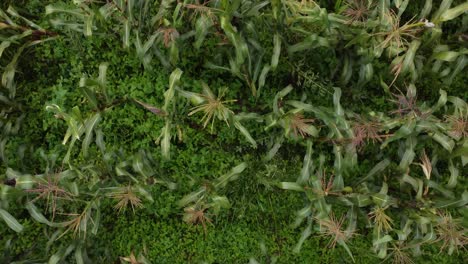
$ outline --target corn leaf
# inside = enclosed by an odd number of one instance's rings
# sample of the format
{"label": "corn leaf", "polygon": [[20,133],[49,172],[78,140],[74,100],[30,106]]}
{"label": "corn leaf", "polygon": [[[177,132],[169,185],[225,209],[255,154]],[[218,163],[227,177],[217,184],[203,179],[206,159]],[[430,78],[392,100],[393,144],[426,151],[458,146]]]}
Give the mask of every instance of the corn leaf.
{"label": "corn leaf", "polygon": [[419,40],[413,40],[410,45],[408,50],[404,56],[403,65],[402,63],[402,68],[401,72],[404,73],[409,71],[412,66],[413,68],[414,64],[414,59],[417,51],[421,43]]}
{"label": "corn leaf", "polygon": [[316,48],[321,47],[329,47],[331,46],[327,38],[321,37],[320,37],[316,34],[312,34],[303,41],[304,42],[297,43],[293,45],[288,47],[288,52],[290,53],[294,53],[302,51]]}
{"label": "corn leaf", "polygon": [[269,65],[265,65],[262,70],[258,80],[258,88],[253,94],[254,96],[258,96],[260,95],[260,91],[263,87],[265,84],[266,79],[267,75],[271,68]]}
{"label": "corn leaf", "polygon": [[439,21],[442,14],[444,14],[450,7],[453,1],[454,0],[443,0],[440,5],[438,10],[436,11],[431,19],[431,21]]}
{"label": "corn leaf", "polygon": [[423,9],[422,9],[420,14],[420,18],[424,18],[428,17],[429,13],[430,14],[432,7],[432,0],[425,0],[425,3]]}
{"label": "corn leaf", "polygon": [[454,188],[457,184],[457,180],[459,175],[459,171],[454,165],[452,160],[449,160],[449,168],[450,176],[449,180],[447,184],[447,188]]}
{"label": "corn leaf", "polygon": [[66,258],[75,248],[75,244],[72,244],[65,248],[63,245],[55,254],[53,254],[49,259],[48,264],[58,264],[61,260]]}
{"label": "corn leaf", "polygon": [[32,218],[38,222],[44,224],[51,226],[54,226],[50,221],[45,218],[45,217],[39,210],[32,202],[28,202],[25,207],[29,212]]}
{"label": "corn leaf", "polygon": [[288,85],[288,86],[284,88],[279,92],[275,95],[273,102],[273,111],[276,115],[280,115],[281,114],[278,107],[279,100],[281,100],[294,89],[293,88],[291,85]]}
{"label": "corn leaf", "polygon": [[214,186],[217,188],[226,186],[227,182],[234,180],[238,175],[244,171],[247,166],[248,165],[244,162],[238,165],[230,170],[228,173],[221,176],[214,181]]}
{"label": "corn leaf", "polygon": [[0,45],[0,58],[1,58],[3,53],[5,49],[9,47],[11,44],[11,42],[6,40],[4,41],[2,41]]}
{"label": "corn leaf", "polygon": [[281,40],[279,32],[274,35],[273,41],[274,45],[273,50],[273,54],[271,59],[271,63],[270,63],[272,70],[275,70],[278,64],[279,59],[281,51]]}
{"label": "corn leaf", "polygon": [[234,122],[233,120],[234,125],[241,133],[253,147],[253,148],[257,148],[257,144],[255,140],[252,137],[249,132],[240,122],[240,121],[235,118],[234,117]]}
{"label": "corn leaf", "polygon": [[298,180],[299,183],[306,183],[309,179],[311,175],[312,163],[312,156],[313,150],[312,145],[314,144],[310,141],[307,141],[306,155],[304,156],[303,165],[300,176]]}
{"label": "corn leaf", "polygon": [[415,122],[412,120],[402,126],[390,137],[385,141],[382,144],[380,148],[382,149],[386,147],[388,144],[392,142],[408,136],[414,132],[416,126],[416,122]]}
{"label": "corn leaf", "polygon": [[199,199],[202,194],[206,192],[206,189],[204,188],[200,188],[200,189],[196,191],[184,196],[178,203],[179,208],[180,207],[183,207],[189,204],[190,203],[194,202]]}
{"label": "corn leaf", "polygon": [[278,185],[279,188],[287,190],[299,191],[302,192],[304,191],[304,187],[299,184],[295,182],[280,182]]}
{"label": "corn leaf", "polygon": [[122,37],[123,39],[123,47],[126,48],[130,47],[130,33],[131,29],[130,27],[130,23],[127,19],[124,23],[124,33]]}
{"label": "corn leaf", "polygon": [[212,20],[207,17],[208,16],[202,15],[197,20],[195,26],[195,40],[194,45],[196,49],[200,49],[201,46],[208,33],[209,28],[213,26]]}
{"label": "corn leaf", "polygon": [[85,135],[86,134],[84,139],[82,143],[82,150],[84,157],[88,157],[89,144],[90,146],[93,137],[94,131],[101,118],[101,114],[98,112],[93,116],[86,120],[85,125],[84,125],[86,129]]}
{"label": "corn leaf", "polygon": [[468,2],[463,3],[453,8],[446,10],[441,14],[440,19],[442,21],[448,21],[453,19],[466,12],[468,12]]}
{"label": "corn leaf", "polygon": [[405,147],[405,151],[401,159],[399,166],[401,170],[406,170],[413,161],[414,160],[416,153],[415,155],[414,148],[416,147],[417,141],[416,137],[412,136],[411,136],[409,137],[408,137],[405,143],[406,149]]}
{"label": "corn leaf", "polygon": [[3,209],[0,208],[0,217],[5,221],[9,228],[10,228],[16,232],[19,233],[23,231],[23,226],[9,213]]}
{"label": "corn leaf", "polygon": [[170,157],[170,148],[171,132],[170,134],[171,128],[171,122],[168,120],[166,120],[166,123],[163,129],[162,128],[162,133],[161,148],[162,154],[164,158],[169,159]]}
{"label": "corn leaf", "polygon": [[154,202],[154,200],[151,194],[145,189],[141,186],[140,185],[136,185],[135,187],[139,194],[149,201],[152,202]]}
{"label": "corn leaf", "polygon": [[338,244],[343,247],[348,254],[351,258],[354,264],[355,260],[351,251],[346,243],[342,240],[338,240]]}
{"label": "corn leaf", "polygon": [[181,78],[182,72],[179,68],[176,68],[171,74],[169,78],[169,87],[164,94],[165,99],[165,103],[162,109],[167,112],[168,110],[169,105],[171,102],[174,96],[176,87]]}
{"label": "corn leaf", "polygon": [[161,109],[149,104],[143,102],[136,99],[134,99],[134,101],[142,106],[146,109],[153,113],[153,114],[161,116],[165,116],[168,114]]}
{"label": "corn leaf", "polygon": [[338,116],[344,116],[344,111],[340,103],[341,93],[341,89],[339,88],[335,88],[335,91],[333,95],[333,102],[335,110],[335,114]]}
{"label": "corn leaf", "polygon": [[461,207],[466,205],[467,203],[468,205],[468,191],[465,190],[459,199],[441,200],[436,202],[435,206],[438,208],[448,208]]}
{"label": "corn leaf", "polygon": [[460,54],[459,52],[451,51],[442,51],[444,52],[439,52],[433,55],[435,59],[444,61],[449,62],[455,61],[456,59]]}
{"label": "corn leaf", "polygon": [[447,79],[447,84],[450,85],[455,77],[457,75],[463,70],[468,63],[468,59],[467,56],[463,55],[458,57],[457,62],[451,74]]}
{"label": "corn leaf", "polygon": [[85,264],[84,258],[83,257],[83,253],[84,249],[80,244],[76,249],[74,254],[75,258],[76,264]]}
{"label": "corn leaf", "polygon": [[447,150],[447,151],[452,152],[453,149],[455,145],[455,142],[447,136],[444,135],[438,132],[434,132],[436,133],[431,133],[430,136]]}
{"label": "corn leaf", "polygon": [[303,244],[308,237],[312,234],[312,226],[310,223],[303,231],[301,234],[300,238],[298,242],[294,248],[293,251],[295,253],[299,253],[301,249]]}
{"label": "corn leaf", "polygon": [[391,161],[388,159],[384,159],[378,163],[369,171],[367,175],[360,180],[355,183],[354,186],[356,186],[365,181],[371,178],[376,174],[383,171],[384,170],[390,165]]}

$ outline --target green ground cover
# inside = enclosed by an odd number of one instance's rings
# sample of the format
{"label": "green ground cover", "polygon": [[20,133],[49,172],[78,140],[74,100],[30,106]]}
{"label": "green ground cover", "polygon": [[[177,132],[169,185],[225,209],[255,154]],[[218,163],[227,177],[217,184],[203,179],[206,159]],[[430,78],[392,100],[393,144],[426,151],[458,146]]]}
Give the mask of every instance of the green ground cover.
{"label": "green ground cover", "polygon": [[141,0],[85,1],[29,1],[0,2],[1,123],[0,159],[0,263],[396,263],[463,263],[467,256],[468,195],[466,177],[468,158],[467,54],[468,6],[464,1],[371,1],[361,0],[339,1],[145,1]]}

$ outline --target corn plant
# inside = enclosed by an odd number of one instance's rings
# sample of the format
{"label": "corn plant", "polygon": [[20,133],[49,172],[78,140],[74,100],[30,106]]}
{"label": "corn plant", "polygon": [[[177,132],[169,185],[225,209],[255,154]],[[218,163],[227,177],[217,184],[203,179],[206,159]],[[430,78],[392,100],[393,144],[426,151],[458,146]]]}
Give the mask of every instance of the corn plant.
{"label": "corn plant", "polygon": [[[401,21],[409,1],[363,1],[359,0],[341,1],[336,6],[336,13],[329,13],[313,1],[274,1],[270,2],[231,1],[210,2],[201,4],[196,1],[187,1],[177,4],[173,1],[161,1],[155,8],[145,1],[120,1],[114,0],[101,5],[87,1],[75,1],[75,6],[50,5],[45,12],[50,15],[59,14],[58,18],[52,20],[53,25],[81,32],[87,36],[92,36],[94,31],[99,32],[105,31],[107,22],[114,23],[112,30],[121,36],[124,47],[135,46],[136,53],[145,67],[151,68],[152,57],[158,57],[161,63],[167,67],[176,66],[181,48],[187,46],[187,41],[193,37],[195,48],[200,49],[206,38],[218,38],[219,43],[216,55],[207,60],[206,66],[210,69],[229,71],[244,81],[254,96],[265,84],[269,73],[276,68],[284,45],[280,31],[274,33],[270,45],[274,46],[270,59],[264,60],[266,52],[259,39],[259,33],[254,25],[261,23],[286,31],[300,41],[291,44],[286,48],[290,54],[316,48],[323,47],[331,49],[344,47],[341,77],[343,83],[349,82],[353,73],[354,65],[359,65],[359,85],[364,85],[372,79],[374,74],[373,61],[384,55],[391,61],[390,71],[394,76],[392,84],[402,75],[410,75],[413,81],[419,78],[424,68],[432,67],[432,71],[437,72],[449,82],[462,71],[466,63],[466,50],[460,46],[438,45],[430,59],[418,55],[418,51],[434,43],[442,36],[441,27],[443,23],[454,19],[466,12],[468,7],[465,3],[451,8],[451,0],[443,0],[438,10],[433,10],[432,1],[428,0],[417,20]],[[456,61],[454,67],[442,67],[445,62]],[[234,25],[241,20],[241,26]],[[339,40],[343,37],[345,42]]]}
{"label": "corn plant", "polygon": [[[147,153],[143,151],[132,155],[109,151],[103,139],[102,131],[98,127],[99,121],[110,111],[128,99],[113,99],[112,95],[108,95],[106,75],[107,64],[101,64],[99,68],[99,76],[95,78],[83,77],[79,84],[82,95],[88,103],[88,107],[83,107],[83,111],[75,106],[70,112],[64,111],[62,107],[55,104],[48,105],[46,109],[53,112],[55,118],[62,119],[67,123],[68,127],[62,143],[70,145],[60,166],[56,164],[57,155],[42,155],[48,165],[44,173],[32,175],[8,168],[6,174],[5,184],[1,184],[2,194],[0,209],[0,216],[10,229],[21,233],[25,227],[8,211],[11,202],[20,201],[22,207],[27,209],[32,219],[55,230],[49,241],[50,244],[65,237],[71,238],[68,244],[48,253],[50,257],[49,262],[56,263],[65,259],[72,253],[78,264],[88,260],[86,252],[86,244],[89,238],[97,235],[100,225],[102,202],[106,200],[112,201],[115,209],[121,212],[129,209],[133,212],[143,207],[145,203],[153,202],[153,198],[146,188],[147,183],[164,185],[171,189],[177,187],[174,183],[156,173],[157,162]],[[93,140],[101,152],[101,158],[93,157],[94,161],[90,162],[89,148]],[[82,146],[80,150],[76,150],[73,145],[82,140]],[[172,101],[168,97],[167,106],[163,108],[168,112]],[[174,84],[171,77],[172,91],[175,91]],[[82,158],[77,160],[76,151]]]}
{"label": "corn plant", "polygon": [[19,13],[13,6],[9,6],[6,11],[0,9],[0,65],[2,68],[1,88],[5,88],[0,91],[1,112],[0,115],[0,126],[2,129],[2,134],[0,142],[0,158],[6,163],[8,163],[8,155],[5,155],[5,147],[10,137],[17,134],[23,118],[22,114],[18,115],[17,112],[21,113],[24,109],[20,102],[16,99],[17,89],[17,84],[15,80],[16,74],[18,70],[18,65],[21,59],[22,54],[26,52],[32,47],[41,43],[54,39],[56,33],[47,30]]}
{"label": "corn plant", "polygon": [[[269,23],[264,20],[262,22],[262,15],[263,11],[269,3],[266,1],[258,3],[247,1],[237,1],[232,2],[226,1],[221,1],[220,7],[219,21],[225,37],[235,49],[227,49],[227,56],[215,58],[217,61],[207,63],[206,66],[211,69],[225,70],[236,76],[245,82],[250,89],[253,96],[257,96],[262,88],[265,84],[268,73],[277,67],[281,51],[282,41],[280,33],[274,34],[272,39],[273,49],[270,60],[264,61],[265,50],[258,40],[259,34],[254,27],[254,23],[264,22]],[[241,19],[246,26],[241,29],[239,29],[232,24],[232,19]],[[225,66],[227,63],[229,67]]]}
{"label": "corn plant", "polygon": [[171,132],[174,128],[173,122],[176,117],[176,92],[182,73],[181,69],[176,68],[171,74],[169,80],[169,85],[168,89],[164,93],[165,102],[161,109],[155,107],[142,102],[136,101],[141,105],[152,112],[157,115],[163,116],[165,120],[165,126],[161,129],[161,133],[156,142],[160,142],[162,156],[169,160],[170,156],[170,149],[172,133]]}
{"label": "corn plant", "polygon": [[[392,85],[401,75],[409,75],[413,81],[419,78],[424,68],[431,68],[435,72],[440,72],[440,76],[450,82],[465,66],[465,49],[459,45],[455,45],[453,51],[446,45],[440,45],[434,52],[434,56],[426,58],[417,54],[421,49],[430,45],[440,39],[443,33],[441,27],[443,23],[452,20],[466,12],[468,5],[462,4],[451,8],[452,1],[442,1],[438,9],[433,8],[432,1],[427,1],[419,17],[408,21],[401,20],[409,1],[371,1],[352,0],[348,1],[340,1],[335,8],[336,13],[328,13],[316,3],[300,4],[285,0],[280,12],[284,12],[287,21],[293,26],[292,30],[304,38],[304,40],[289,46],[288,51],[292,53],[321,47],[336,49],[342,45],[346,48],[344,53],[339,55],[345,59],[341,62],[342,69],[340,75],[343,83],[348,83],[351,79],[355,65],[359,65],[359,77],[358,84],[362,86],[373,78],[374,72],[372,61],[385,55],[391,62],[390,72],[395,76],[391,81]],[[443,61],[457,61],[453,68],[442,68]],[[342,34],[344,41],[338,41],[337,34]],[[307,30],[306,26],[313,27],[314,31]]]}
{"label": "corn plant", "polygon": [[228,173],[227,173],[212,181],[205,181],[198,190],[184,196],[178,203],[178,207],[184,207],[184,211],[183,220],[188,223],[195,224],[201,224],[206,234],[207,230],[207,223],[213,224],[209,215],[211,211],[213,215],[217,215],[221,210],[230,208],[230,203],[227,197],[220,194],[221,190],[231,181],[235,180],[247,167],[246,163],[242,163],[231,169]]}
{"label": "corn plant", "polygon": [[304,111],[299,108],[295,108],[286,112],[285,107],[279,107],[280,100],[293,90],[293,86],[288,86],[278,93],[275,97],[273,101],[273,110],[272,114],[266,117],[268,123],[265,130],[269,130],[270,128],[278,125],[282,127],[285,133],[284,134],[285,137],[300,138],[298,137],[305,138],[310,136],[317,137],[320,131],[312,124],[316,121],[313,119],[304,117]]}
{"label": "corn plant", "polygon": [[[333,170],[327,172],[325,165],[325,156],[320,153],[318,165],[313,162],[313,143],[318,139],[308,138],[303,168],[296,182],[279,182],[279,188],[303,192],[309,202],[297,215],[296,226],[308,218],[308,226],[303,232],[296,249],[299,250],[306,238],[312,234],[313,226],[317,227],[317,232],[331,236],[330,245],[338,244],[344,247],[352,257],[346,242],[356,231],[356,215],[365,215],[373,229],[373,240],[374,250],[380,258],[394,257],[398,259],[409,258],[403,250],[409,251],[416,255],[421,254],[421,245],[445,240],[444,248],[450,246],[449,253],[464,245],[466,237],[464,228],[455,225],[456,221],[443,213],[442,217],[436,211],[454,207],[462,207],[468,203],[466,190],[458,198],[453,191],[457,184],[460,170],[466,163],[466,154],[459,150],[465,145],[466,138],[458,137],[464,133],[452,132],[466,129],[463,125],[446,122],[447,118],[441,118],[440,111],[446,109],[445,115],[455,115],[466,112],[466,103],[459,98],[447,96],[446,91],[440,91],[440,97],[437,103],[432,106],[416,102],[416,87],[410,85],[406,95],[398,95],[395,101],[397,109],[389,116],[373,114],[375,121],[370,125],[362,126],[362,117],[355,121],[357,129],[351,129],[350,121],[344,119],[343,110],[339,105],[339,92],[334,95],[335,111],[317,108],[302,102],[290,101],[289,104],[314,113],[314,117],[325,123],[329,131],[326,138],[335,142],[333,147],[335,155]],[[347,160],[340,154],[357,140],[361,142],[365,138],[377,140],[383,152],[389,145],[399,141],[399,152],[397,158],[400,189],[410,191],[415,200],[416,205],[397,197],[395,192],[390,192],[386,177],[377,180],[376,175],[383,173],[391,162],[388,158],[384,159],[357,182],[351,185],[345,185],[346,174],[353,173],[346,168]],[[446,155],[443,159],[448,165],[450,173],[447,180],[433,170],[437,167],[438,155]],[[432,159],[424,149],[420,156],[420,162],[416,162],[416,147],[422,145],[419,140],[432,140]],[[333,215],[333,204],[339,204],[350,207],[346,216],[348,226],[344,229],[345,219]],[[441,233],[442,228],[446,233],[450,230],[462,230],[459,237],[449,240]],[[348,162],[354,165],[356,152],[351,150]],[[416,167],[422,168],[422,178],[415,173]],[[395,226],[395,216],[399,217],[401,227]],[[443,222],[443,227],[438,227],[439,236],[434,227]],[[278,98],[284,96],[291,89],[286,89]],[[398,240],[393,239],[391,234],[398,234]],[[452,124],[452,131],[448,128],[446,124]],[[397,214],[396,208],[405,210]],[[435,179],[432,174],[437,174]]]}
{"label": "corn plant", "polygon": [[[18,134],[24,115],[16,116],[14,112],[22,111],[22,105],[16,102],[17,86],[15,80],[16,74],[21,55],[29,48],[48,40],[57,34],[46,30],[32,21],[21,15],[14,7],[10,6],[6,11],[0,9],[0,60],[3,70],[2,74],[1,87],[5,89],[0,92],[1,110],[1,115],[0,125],[2,128],[2,134],[0,140],[0,157],[5,164],[8,164],[8,156],[5,152],[5,148],[9,137]],[[9,203],[7,198],[10,192],[15,192],[11,186],[17,186],[21,189],[26,189],[30,188],[33,182],[32,176],[27,174],[21,177],[18,173],[11,169],[6,170],[6,181],[7,185],[2,185],[2,194],[0,210],[1,217],[10,228],[17,232],[21,232],[23,227],[8,211]]]}
{"label": "corn plant", "polygon": [[[88,238],[97,235],[100,225],[102,205],[102,200],[110,200],[115,204],[114,208],[120,212],[129,209],[133,211],[137,210],[143,206],[144,202],[153,202],[152,195],[142,186],[151,179],[156,183],[161,183],[174,188],[174,184],[161,178],[157,178],[150,165],[151,161],[145,153],[140,153],[127,160],[122,160],[116,154],[108,153],[106,156],[113,156],[113,159],[106,162],[112,170],[108,171],[99,166],[95,166],[76,164],[70,164],[70,169],[58,170],[48,167],[43,174],[31,175],[8,169],[7,173],[10,185],[2,185],[2,204],[0,210],[1,217],[12,230],[20,232],[24,229],[21,223],[7,211],[10,202],[23,197],[24,205],[33,220],[55,229],[54,233],[50,239],[50,243],[67,236],[72,238],[68,245],[62,247],[50,254],[49,262],[56,262],[64,259],[73,252],[77,263],[86,258],[86,249],[85,245]],[[49,166],[54,166],[54,160],[48,160]],[[107,175],[108,179],[103,179],[101,175]]]}
{"label": "corn plant", "polygon": [[82,141],[82,153],[85,158],[88,157],[89,148],[94,138],[94,140],[100,149],[105,149],[100,136],[102,133],[98,126],[103,116],[107,112],[111,111],[113,107],[126,102],[127,98],[114,99],[108,94],[107,87],[107,75],[108,63],[101,63],[99,67],[99,74],[97,78],[91,78],[84,75],[80,80],[79,86],[81,93],[86,100],[89,106],[93,111],[89,113],[83,113],[78,106],[73,107],[70,112],[56,104],[48,104],[45,110],[52,112],[55,118],[63,120],[67,123],[68,129],[61,144],[65,145],[70,141],[68,151],[63,160],[64,163],[69,163],[73,148],[77,141]]}
{"label": "corn plant", "polygon": [[10,99],[14,99],[16,92],[16,85],[14,81],[20,56],[27,48],[41,43],[45,41],[53,39],[56,33],[48,31],[20,14],[18,12],[14,7],[10,6],[6,11],[0,10],[0,41],[0,58],[9,57],[9,63],[7,63],[2,74],[2,86],[8,90]]}
{"label": "corn plant", "polygon": [[[32,219],[46,227],[50,240],[45,247],[50,264],[74,260],[78,263],[92,262],[87,255],[90,240],[100,233],[102,212],[108,204],[119,214],[128,211],[135,214],[155,200],[148,185],[161,184],[171,191],[179,186],[177,180],[162,176],[159,169],[171,163],[174,138],[184,134],[178,125],[189,119],[196,120],[213,135],[219,126],[237,129],[254,148],[267,149],[263,161],[270,175],[277,167],[269,161],[283,149],[303,152],[304,158],[296,181],[269,179],[267,184],[299,193],[304,197],[303,208],[296,213],[294,226],[304,228],[293,251],[298,252],[311,235],[323,236],[326,248],[342,247],[354,262],[351,244],[356,236],[368,233],[372,239],[372,250],[379,258],[397,263],[412,263],[412,257],[423,254],[424,245],[436,244],[450,255],[467,249],[467,230],[460,216],[466,215],[468,196],[464,179],[468,157],[468,106],[464,98],[449,95],[441,88],[437,102],[423,101],[422,89],[416,87],[426,75],[434,76],[448,86],[464,71],[467,63],[466,34],[466,2],[452,7],[452,0],[443,0],[438,7],[428,0],[418,14],[408,14],[409,0],[348,0],[322,6],[316,1],[275,0],[269,1],[172,1],[115,0],[101,1],[77,0],[47,6],[45,12],[51,25],[66,37],[78,33],[79,37],[117,39],[124,49],[135,54],[145,70],[154,73],[161,68],[171,71],[165,93],[154,95],[165,102],[160,106],[151,105],[144,98],[116,97],[108,87],[108,63],[101,63],[97,77],[83,76],[78,85],[84,105],[68,107],[57,104],[47,104],[46,109],[68,126],[61,143],[69,147],[64,153],[42,154],[46,168],[40,173],[14,168],[8,163],[7,141],[21,131],[23,107],[16,98],[21,57],[30,47],[54,38],[56,34],[29,20],[12,7],[0,12],[0,61],[2,69],[0,158],[5,169],[0,186],[0,219],[14,232],[21,233],[26,229],[12,210],[13,206],[26,209]],[[123,103],[133,103],[151,112],[164,123],[156,143],[160,145],[162,160],[157,160],[148,149],[130,153],[106,145],[100,123]],[[246,163],[241,163],[222,176],[198,180],[195,190],[176,203],[183,211],[182,221],[201,225],[205,233],[221,211],[232,206],[224,189],[248,168]],[[238,112],[235,103],[246,94],[242,91],[228,91],[229,87],[213,87],[201,81],[202,92],[189,88],[183,80],[199,70],[217,77],[218,71],[228,72],[242,81],[262,111]],[[378,82],[384,89],[390,110],[369,110],[364,113],[351,111],[343,101],[349,85],[363,89]],[[144,253],[129,250],[118,259],[125,263],[148,263]],[[457,38],[449,39],[443,30],[461,16],[461,26],[457,29]],[[326,64],[323,51],[336,63],[324,73],[315,71],[312,64]],[[244,124],[255,121],[260,135],[254,139]],[[11,240],[4,247],[6,261],[14,261],[11,255]],[[196,63],[184,61],[186,54],[196,55],[197,69],[188,69]],[[309,55],[316,52],[324,61],[311,62]],[[279,91],[276,76],[286,88]],[[232,98],[233,92],[239,92],[239,98]],[[321,93],[318,101],[313,93]]]}
{"label": "corn plant", "polygon": [[175,4],[173,0],[162,0],[156,11],[154,11],[154,6],[147,1],[135,0],[129,1],[113,0],[106,3],[95,3],[92,1],[74,1],[73,5],[55,4],[46,6],[46,14],[52,16],[51,23],[54,27],[75,31],[83,34],[84,36],[91,37],[97,34],[105,34],[106,30],[119,34],[124,48],[129,48],[134,46],[136,54],[145,68],[152,68],[151,60],[156,56],[164,66],[170,67],[175,66],[178,60],[179,48],[178,40],[181,35],[177,29],[182,26],[181,19],[183,15],[182,3]]}
{"label": "corn plant", "polygon": [[178,90],[180,94],[190,100],[195,106],[188,115],[190,116],[200,112],[204,114],[201,120],[205,128],[211,121],[210,131],[213,133],[215,119],[222,121],[224,121],[227,126],[233,124],[236,129],[240,131],[247,140],[255,148],[257,147],[257,143],[252,137],[246,128],[242,125],[241,121],[246,120],[256,120],[260,122],[262,121],[259,116],[252,113],[243,113],[235,114],[227,105],[236,101],[237,100],[222,100],[226,91],[226,88],[220,88],[216,97],[212,91],[206,83],[202,82],[203,94],[196,93],[182,90]]}

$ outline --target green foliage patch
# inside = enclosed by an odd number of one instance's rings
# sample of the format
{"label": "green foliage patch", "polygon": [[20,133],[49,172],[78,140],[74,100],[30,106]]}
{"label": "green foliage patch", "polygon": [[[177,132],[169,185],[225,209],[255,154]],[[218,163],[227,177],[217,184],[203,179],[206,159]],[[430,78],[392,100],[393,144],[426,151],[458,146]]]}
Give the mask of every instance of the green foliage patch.
{"label": "green foliage patch", "polygon": [[76,0],[72,1],[24,1],[0,5],[0,134],[0,246],[2,263],[372,263],[381,262],[404,263],[461,263],[467,256],[467,214],[468,112],[466,83],[468,6],[464,1],[350,0],[344,1],[300,1],[282,0],[262,1],[226,0],[214,1]]}

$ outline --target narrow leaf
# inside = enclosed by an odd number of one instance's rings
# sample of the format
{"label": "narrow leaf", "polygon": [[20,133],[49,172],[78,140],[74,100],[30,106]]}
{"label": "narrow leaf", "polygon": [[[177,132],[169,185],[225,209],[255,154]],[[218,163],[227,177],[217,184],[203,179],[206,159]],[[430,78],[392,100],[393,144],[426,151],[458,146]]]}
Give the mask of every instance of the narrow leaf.
{"label": "narrow leaf", "polygon": [[162,131],[162,136],[161,147],[162,155],[164,158],[169,159],[170,157],[170,144],[171,136],[170,132],[171,128],[171,123],[168,119]]}
{"label": "narrow leaf", "polygon": [[468,11],[468,2],[463,3],[453,8],[451,8],[442,13],[440,19],[442,21],[446,21],[451,20],[464,13]]}
{"label": "narrow leaf", "polygon": [[279,32],[274,35],[273,44],[274,42],[273,54],[272,56],[270,65],[273,70],[275,70],[278,64],[279,59],[281,50],[281,40]]}
{"label": "narrow leaf", "polygon": [[0,215],[1,217],[11,229],[18,233],[23,231],[23,226],[9,213],[3,209],[0,208]]}
{"label": "narrow leaf", "polygon": [[304,191],[304,187],[299,184],[295,182],[280,182],[278,185],[279,188],[287,190],[300,191]]}
{"label": "narrow leaf", "polygon": [[256,142],[252,137],[246,128],[237,120],[234,121],[234,126],[238,129],[247,140],[250,144],[251,143],[254,148],[258,147]]}
{"label": "narrow leaf", "polygon": [[303,244],[308,237],[312,234],[312,225],[310,224],[305,228],[307,229],[304,229],[298,242],[294,248],[293,251],[295,253],[299,253]]}
{"label": "narrow leaf", "polygon": [[28,202],[25,207],[29,212],[32,218],[38,222],[44,224],[51,226],[52,226],[52,223],[48,220],[45,217],[33,203],[29,202]]}
{"label": "narrow leaf", "polygon": [[133,100],[142,106],[146,109],[152,112],[153,114],[161,116],[166,116],[167,114],[166,112],[161,109],[149,104],[143,102],[136,99]]}
{"label": "narrow leaf", "polygon": [[89,146],[92,140],[94,132],[94,130],[96,126],[99,122],[101,118],[101,114],[98,112],[93,116],[86,121],[85,124],[86,130],[86,134],[84,139],[82,143],[82,149],[84,157],[87,157],[88,153]]}

